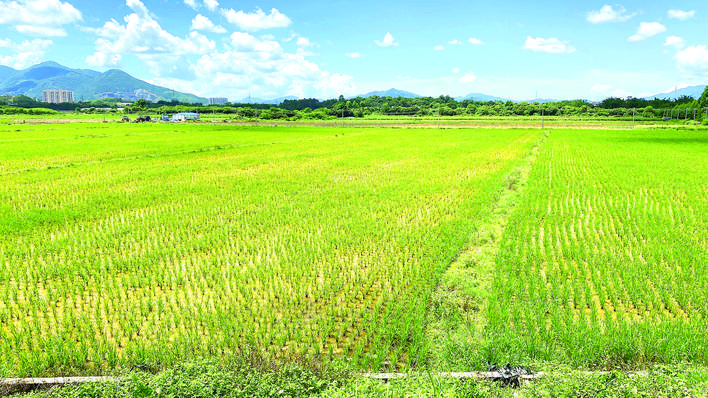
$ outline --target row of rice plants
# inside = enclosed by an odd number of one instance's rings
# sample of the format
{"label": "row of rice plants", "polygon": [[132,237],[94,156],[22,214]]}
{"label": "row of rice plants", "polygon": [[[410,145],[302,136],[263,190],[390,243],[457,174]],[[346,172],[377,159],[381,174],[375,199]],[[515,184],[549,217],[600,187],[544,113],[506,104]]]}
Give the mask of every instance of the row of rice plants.
{"label": "row of rice plants", "polygon": [[[424,360],[423,331],[426,301],[441,272],[463,245],[508,170],[521,159],[540,133],[532,130],[347,130],[323,129],[316,134],[330,138],[225,148],[217,150],[158,157],[127,157],[121,161],[84,164],[75,167],[34,170],[1,176],[0,196],[8,197],[0,211],[5,226],[0,241],[0,367],[13,376],[60,373],[101,373],[117,366],[144,363],[170,364],[185,358],[237,355],[247,345],[274,357],[347,358],[363,368],[409,367]],[[282,130],[255,129],[263,143],[277,142]],[[85,152],[97,154],[100,142],[88,140]],[[46,155],[64,150],[47,144]],[[187,133],[169,139],[194,140]]]}
{"label": "row of rice plants", "polygon": [[633,131],[557,130],[552,133],[536,160],[526,196],[505,231],[488,308],[486,332],[477,361],[520,361],[538,359],[566,362],[589,367],[612,367],[654,362],[689,361],[708,363],[707,315],[708,263],[708,190],[703,182],[708,172],[708,141],[694,132],[637,130]]}

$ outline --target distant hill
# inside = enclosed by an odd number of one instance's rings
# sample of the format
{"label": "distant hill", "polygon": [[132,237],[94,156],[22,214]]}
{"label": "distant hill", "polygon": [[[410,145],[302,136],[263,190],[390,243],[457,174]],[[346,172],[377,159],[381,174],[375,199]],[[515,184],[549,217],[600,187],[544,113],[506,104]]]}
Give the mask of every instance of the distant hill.
{"label": "distant hill", "polygon": [[423,96],[417,94],[393,88],[385,91],[374,91],[358,96],[359,97],[365,98],[373,96],[384,97],[389,96],[395,98],[399,97],[408,98],[418,98]]}
{"label": "distant hill", "polygon": [[86,69],[72,69],[54,62],[48,61],[19,71],[8,67],[0,67],[0,94],[21,95],[37,98],[41,98],[43,89],[63,89],[73,91],[75,100],[88,100],[109,97],[120,97],[127,100],[142,98],[148,99],[153,101],[164,100],[168,101],[173,100],[192,103],[207,103],[207,99],[190,94],[177,92],[167,88],[153,85],[133,77],[117,68],[102,73]]}
{"label": "distant hill", "polygon": [[253,97],[243,98],[244,99],[234,101],[233,103],[244,104],[263,104],[278,105],[287,100],[297,100],[300,98],[293,96],[284,96],[286,97],[281,97],[267,100],[265,99]]}
{"label": "distant hill", "polygon": [[706,85],[698,85],[694,86],[691,86],[676,90],[672,92],[657,94],[644,98],[649,100],[657,98],[660,99],[664,99],[675,100],[684,96],[693,97],[691,98],[699,99],[706,87]]}
{"label": "distant hill", "polygon": [[496,101],[506,101],[506,99],[498,97],[480,93],[471,93],[463,97],[454,98],[458,101],[470,100],[479,102]]}

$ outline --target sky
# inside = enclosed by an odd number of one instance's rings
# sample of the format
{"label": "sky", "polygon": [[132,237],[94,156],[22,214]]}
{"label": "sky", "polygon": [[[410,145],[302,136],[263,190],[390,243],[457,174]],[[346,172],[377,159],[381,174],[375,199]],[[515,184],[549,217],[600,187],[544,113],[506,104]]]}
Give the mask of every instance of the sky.
{"label": "sky", "polygon": [[708,3],[704,0],[679,0],[672,2],[623,1],[619,3],[600,1],[446,1],[390,0],[386,1],[182,0],[0,0],[0,64],[20,70],[50,59],[71,68],[86,68],[102,72],[115,67],[150,83],[206,97],[225,97],[234,102],[247,97],[269,99],[286,96],[327,99],[395,88],[426,96],[448,95],[456,97],[478,92],[517,101],[537,98],[601,100],[608,97],[640,97],[708,83]]}

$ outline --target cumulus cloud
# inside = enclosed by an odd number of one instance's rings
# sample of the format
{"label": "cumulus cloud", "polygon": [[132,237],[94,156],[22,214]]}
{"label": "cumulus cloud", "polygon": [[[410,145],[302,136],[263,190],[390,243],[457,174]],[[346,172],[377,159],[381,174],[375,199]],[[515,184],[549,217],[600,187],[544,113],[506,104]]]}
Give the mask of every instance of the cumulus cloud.
{"label": "cumulus cloud", "polygon": [[285,27],[289,26],[292,22],[289,17],[274,8],[271,10],[270,14],[267,14],[259,8],[258,8],[252,13],[246,13],[242,11],[236,11],[232,9],[226,10],[222,10],[222,15],[231,23],[243,30],[250,32],[254,32],[259,30]]}
{"label": "cumulus cloud", "polygon": [[469,38],[468,41],[470,44],[475,45],[482,45],[485,43],[481,40],[476,38]]}
{"label": "cumulus cloud", "polygon": [[575,52],[575,48],[566,41],[562,41],[556,38],[533,38],[528,35],[523,49],[529,50],[534,52],[538,52],[558,54],[566,54]]}
{"label": "cumulus cloud", "polygon": [[437,51],[441,51],[444,50],[444,46],[440,45],[438,45],[434,47],[433,50]]}
{"label": "cumulus cloud", "polygon": [[335,97],[343,93],[353,91],[353,78],[347,75],[331,73],[308,59],[309,54],[305,49],[318,46],[306,38],[293,35],[291,40],[296,40],[298,48],[295,53],[285,51],[279,42],[271,35],[255,35],[244,30],[233,33],[222,40],[219,46],[196,30],[211,29],[212,24],[207,17],[196,17],[192,22],[194,29],[184,36],[176,36],[162,28],[140,0],[125,0],[132,12],[121,21],[109,20],[101,28],[90,30],[98,36],[95,42],[95,53],[86,58],[86,62],[95,66],[117,66],[129,57],[136,57],[154,75],[147,80],[152,83],[203,96],[226,96],[232,98],[244,98],[250,93],[264,98],[291,95],[302,97]]}
{"label": "cumulus cloud", "polygon": [[204,4],[207,9],[211,11],[216,11],[219,5],[218,1],[216,0],[204,0]]}
{"label": "cumulus cloud", "polygon": [[216,33],[226,33],[226,29],[221,26],[214,25],[212,21],[208,18],[198,13],[192,21],[190,30],[199,30],[211,32]]}
{"label": "cumulus cloud", "polygon": [[375,43],[379,46],[384,47],[398,46],[398,44],[390,33],[387,32],[382,41],[376,40],[375,39]]}
{"label": "cumulus cloud", "polygon": [[477,80],[477,76],[472,72],[469,72],[467,73],[459,79],[459,82],[462,83],[471,83]]}
{"label": "cumulus cloud", "polygon": [[310,40],[304,37],[298,37],[296,42],[297,46],[302,47],[309,47],[314,45]]}
{"label": "cumulus cloud", "polygon": [[196,31],[192,31],[184,38],[177,37],[164,30],[150,15],[149,11],[140,0],[127,0],[126,4],[135,12],[124,17],[125,25],[113,20],[104,24],[102,28],[96,29],[95,33],[99,36],[95,43],[96,52],[85,59],[88,64],[94,66],[117,66],[120,61],[125,54],[134,54],[150,67],[151,72],[158,75],[181,74],[190,73],[185,56],[192,54],[203,54],[215,50],[215,43]]}
{"label": "cumulus cloud", "polygon": [[212,78],[219,87],[245,92],[245,88],[250,87],[259,92],[284,92],[301,97],[313,95],[324,96],[336,96],[353,88],[353,80],[350,76],[324,71],[301,54],[286,53],[277,41],[259,39],[245,32],[235,32],[230,37],[227,50],[223,52],[213,52],[203,55],[197,62],[194,68],[198,75],[206,79]]}
{"label": "cumulus cloud", "polygon": [[635,42],[642,41],[646,39],[664,32],[668,29],[665,26],[657,22],[641,22],[638,28],[637,33],[629,37],[628,41]]}
{"label": "cumulus cloud", "polygon": [[218,8],[219,4],[217,0],[204,0],[202,4],[199,0],[183,0],[184,4],[195,10],[198,10],[202,5],[206,7],[209,11],[214,11]]}
{"label": "cumulus cloud", "polygon": [[683,48],[685,45],[685,41],[683,38],[675,36],[668,36],[665,41],[664,46],[668,46],[678,48]]}
{"label": "cumulus cloud", "polygon": [[601,9],[588,12],[586,20],[594,24],[605,23],[614,23],[627,21],[637,14],[635,13],[629,14],[623,5],[604,5]]}
{"label": "cumulus cloud", "polygon": [[606,84],[595,84],[590,90],[591,98],[594,100],[601,100],[609,97],[622,98],[626,98],[632,95],[631,93],[625,90],[621,89],[615,89],[612,85]]}
{"label": "cumulus cloud", "polygon": [[361,58],[361,54],[358,52],[354,52],[350,53],[345,53],[345,57],[346,56],[350,58]]}
{"label": "cumulus cloud", "polygon": [[452,71],[453,74],[458,74],[459,72],[459,68],[453,68]]}
{"label": "cumulus cloud", "polygon": [[454,39],[450,41],[449,40],[448,44],[453,45],[460,45],[463,43],[456,39]]}
{"label": "cumulus cloud", "polygon": [[708,74],[708,48],[704,45],[700,45],[696,46],[690,46],[681,51],[678,52],[675,57],[681,72],[690,77],[696,77],[705,78]]}
{"label": "cumulus cloud", "polygon": [[7,48],[15,54],[6,56],[0,55],[0,64],[8,66],[17,69],[23,69],[36,64],[42,61],[46,53],[53,43],[52,40],[41,39],[27,40],[20,43],[16,43],[9,39],[0,39],[0,48]]}
{"label": "cumulus cloud", "polygon": [[47,37],[66,36],[67,34],[63,26],[74,23],[82,20],[82,14],[70,4],[59,0],[18,0],[16,1],[0,1],[0,7],[3,9],[0,12],[0,24],[12,25],[18,32],[29,35]]}
{"label": "cumulus cloud", "polygon": [[695,10],[689,11],[685,11],[677,9],[673,9],[668,11],[668,17],[674,19],[683,20],[681,21],[690,19],[694,17],[696,12]]}

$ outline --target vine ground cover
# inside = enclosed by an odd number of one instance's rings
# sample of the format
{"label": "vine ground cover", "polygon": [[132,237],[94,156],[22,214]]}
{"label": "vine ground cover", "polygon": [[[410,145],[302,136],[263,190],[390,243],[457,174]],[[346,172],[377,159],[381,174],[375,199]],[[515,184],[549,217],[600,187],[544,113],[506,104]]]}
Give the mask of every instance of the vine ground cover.
{"label": "vine ground cover", "polygon": [[520,162],[542,133],[537,130],[269,128],[237,128],[221,125],[162,125],[69,124],[60,126],[0,126],[0,376],[25,376],[104,373],[121,366],[142,363],[169,365],[188,358],[215,357],[226,359],[253,347],[273,357],[348,358],[362,368],[383,369],[416,366],[426,361],[424,330],[427,300],[444,270],[467,241],[510,169]]}

